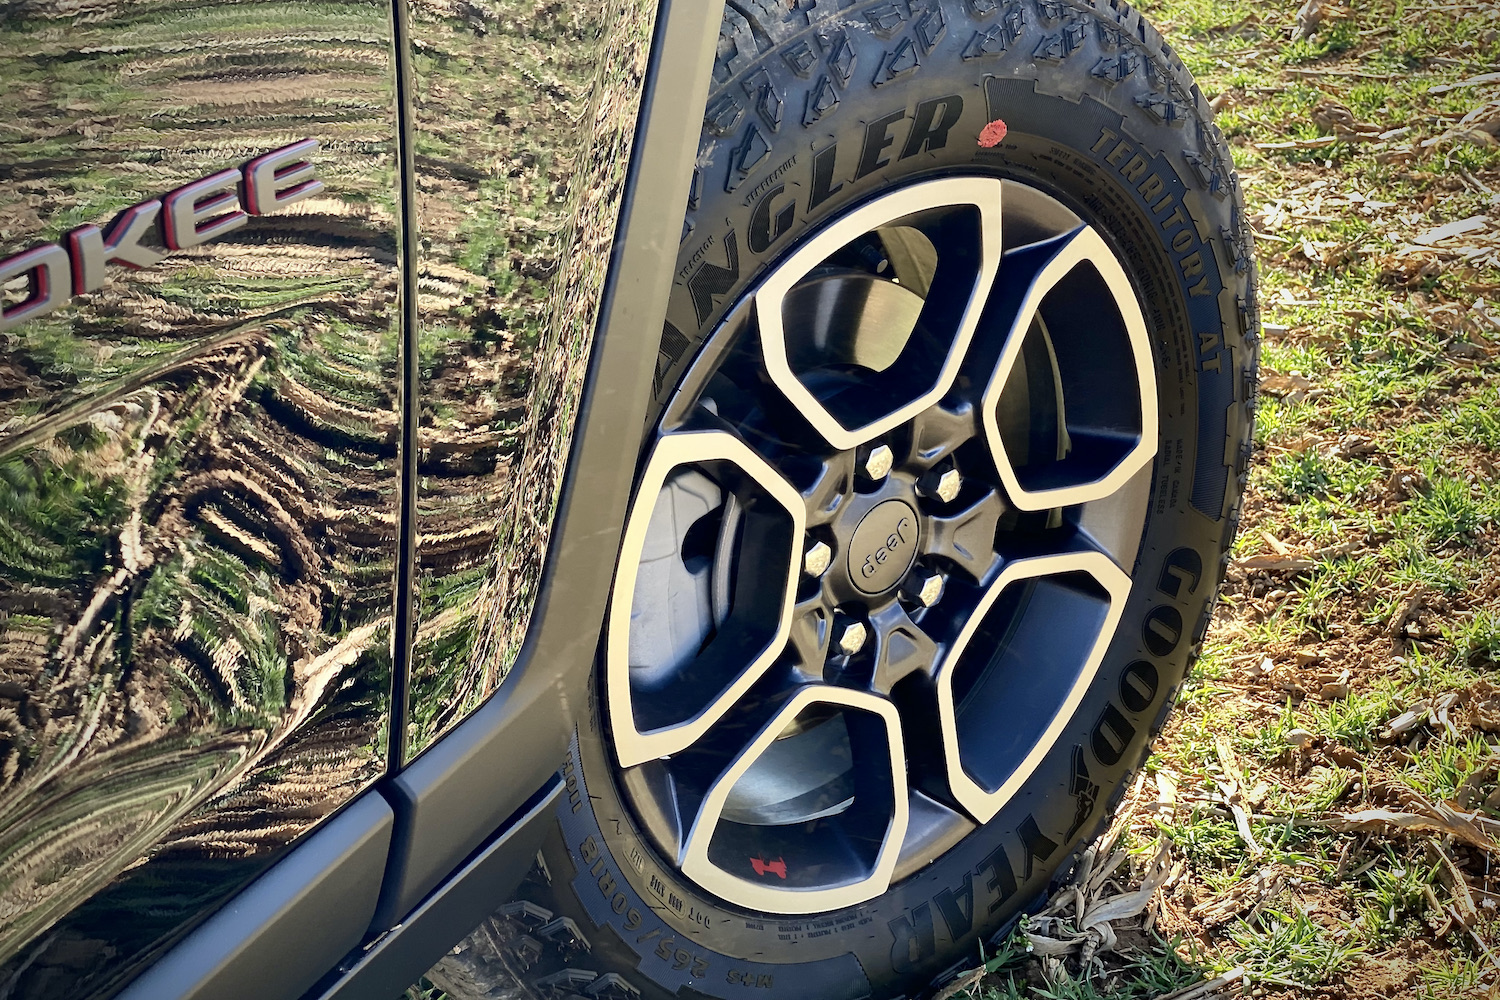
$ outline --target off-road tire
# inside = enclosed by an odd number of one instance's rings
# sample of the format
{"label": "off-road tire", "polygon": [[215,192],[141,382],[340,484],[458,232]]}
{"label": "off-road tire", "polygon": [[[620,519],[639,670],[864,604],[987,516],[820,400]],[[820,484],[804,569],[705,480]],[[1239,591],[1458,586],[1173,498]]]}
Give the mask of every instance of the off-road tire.
{"label": "off-road tire", "polygon": [[1203,638],[1235,531],[1252,438],[1258,329],[1251,242],[1230,157],[1206,101],[1172,50],[1138,12],[1115,0],[728,0],[659,366],[652,423],[723,316],[799,240],[829,218],[899,183],[962,172],[1018,180],[1053,195],[1104,235],[1127,270],[1140,298],[1151,341],[1159,403],[1158,442],[1146,525],[1121,623],[1091,689],[1048,758],[997,816],[933,862],[867,903],[806,918],[749,914],[699,890],[650,846],[617,787],[600,689],[563,767],[568,793],[522,892],[433,970],[432,977],[458,997],[918,997],[948,979],[1041,899],[1103,825],[1147,752]]}

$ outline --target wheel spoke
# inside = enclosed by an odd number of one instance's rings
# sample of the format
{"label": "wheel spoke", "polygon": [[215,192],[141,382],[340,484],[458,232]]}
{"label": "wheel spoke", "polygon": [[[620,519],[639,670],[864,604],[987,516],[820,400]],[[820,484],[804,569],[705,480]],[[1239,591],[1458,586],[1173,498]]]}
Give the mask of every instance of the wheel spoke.
{"label": "wheel spoke", "polygon": [[925,472],[951,456],[957,449],[977,435],[976,410],[965,401],[952,410],[939,403],[914,416],[910,426],[910,435],[904,465]]}
{"label": "wheel spoke", "polygon": [[929,530],[924,540],[924,554],[948,559],[976,581],[982,581],[999,561],[994,549],[997,526],[1008,507],[995,491],[989,491],[966,508],[948,515],[933,515],[928,519]]}
{"label": "wheel spoke", "polygon": [[1021,786],[1048,752],[1090,685],[1117,626],[1131,582],[1105,555],[1089,551],[1016,560],[1008,564],[984,594],[936,672],[939,711],[949,787],[955,799],[980,823],[988,821]]}
{"label": "wheel spoke", "polygon": [[878,198],[845,216],[813,237],[764,281],[754,296],[766,371],[779,390],[835,449],[849,450],[902,424],[940,399],[954,381],[993,284],[1001,253],[1001,182],[988,178],[956,177],[918,183]]}
{"label": "wheel spoke", "polygon": [[[607,686],[618,754],[624,767],[678,752],[703,735],[770,666],[787,643],[800,568],[805,511],[801,497],[768,463],[732,434],[719,431],[698,431],[662,436],[647,466],[626,531],[612,604],[606,658]],[[655,619],[670,627],[688,613],[679,608],[653,609],[654,594],[642,569],[647,556],[690,564],[695,530],[659,513],[665,501],[683,507],[666,488],[669,476],[687,469],[709,486],[696,487],[705,507],[713,487],[735,494],[738,502],[719,509],[744,509],[737,546],[754,552],[754,558],[734,559],[733,597],[708,598],[719,610],[712,633],[691,641],[643,641],[643,621]],[[724,549],[724,524],[702,519],[704,548]]]}
{"label": "wheel spoke", "polygon": [[820,594],[798,604],[795,610],[789,636],[789,647],[804,672],[810,674],[820,674],[829,652],[832,621],[832,616]]}
{"label": "wheel spoke", "polygon": [[1156,385],[1144,320],[1137,298],[1119,261],[1094,229],[1083,225],[1071,233],[1007,253],[985,320],[999,351],[978,351],[972,362],[975,381],[984,385],[980,413],[986,439],[1009,501],[1020,511],[1037,511],[1084,503],[1110,496],[1153,459],[1156,449]]}
{"label": "wheel spoke", "polygon": [[696,813],[682,850],[682,871],[699,884],[742,905],[773,912],[810,913],[831,910],[869,899],[887,889],[909,822],[909,803],[900,720],[890,701],[862,692],[817,685],[797,690],[713,782]]}
{"label": "wheel spoke", "polygon": [[1149,504],[1152,473],[1151,465],[1143,465],[1132,478],[1107,497],[1083,504],[1078,510],[1077,519],[1078,532],[1090,546],[1109,556],[1122,571],[1128,571],[1134,566],[1141,542],[1141,527],[1145,520]]}
{"label": "wheel spoke", "polygon": [[887,695],[899,681],[913,673],[931,670],[936,661],[938,649],[936,643],[914,622],[898,602],[893,602],[879,612],[871,615],[871,622],[876,640],[871,688]]}
{"label": "wheel spoke", "polygon": [[837,512],[846,495],[852,488],[854,473],[854,452],[838,452],[819,461],[812,482],[800,491],[805,505],[807,526],[812,527],[828,523]]}
{"label": "wheel spoke", "polygon": [[891,882],[898,882],[915,873],[961,841],[976,829],[976,824],[968,817],[947,807],[919,790],[913,790],[908,828]]}

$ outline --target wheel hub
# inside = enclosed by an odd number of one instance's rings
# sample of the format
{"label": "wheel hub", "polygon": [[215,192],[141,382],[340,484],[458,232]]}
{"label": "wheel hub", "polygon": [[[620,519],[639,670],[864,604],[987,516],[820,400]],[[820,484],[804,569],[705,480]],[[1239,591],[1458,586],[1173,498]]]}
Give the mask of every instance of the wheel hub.
{"label": "wheel hub", "polygon": [[[731,904],[769,913],[810,913],[852,905],[878,895],[997,814],[1050,750],[1092,680],[1117,625],[1140,540],[1155,448],[1155,385],[1143,315],[1121,265],[1099,236],[1050,197],[1022,185],[985,177],[948,177],[899,189],[852,210],[805,240],[727,315],[665,412],[630,515],[611,610],[604,672],[609,722],[624,795],[655,846],[693,882]],[[1034,241],[1000,251],[1007,230]]]}
{"label": "wheel hub", "polygon": [[900,584],[915,561],[918,551],[919,531],[917,511],[901,499],[888,499],[874,507],[861,519],[849,538],[847,564],[850,582],[862,594],[873,596],[883,595]]}

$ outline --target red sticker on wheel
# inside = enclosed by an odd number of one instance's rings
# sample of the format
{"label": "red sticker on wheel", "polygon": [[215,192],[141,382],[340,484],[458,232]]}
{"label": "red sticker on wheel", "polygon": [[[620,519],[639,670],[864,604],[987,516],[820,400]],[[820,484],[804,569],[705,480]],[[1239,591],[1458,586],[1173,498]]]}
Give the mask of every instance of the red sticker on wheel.
{"label": "red sticker on wheel", "polygon": [[774,874],[784,881],[787,877],[784,859],[780,858],[769,862],[757,857],[751,857],[750,861],[755,873],[759,876],[764,876],[768,874]]}

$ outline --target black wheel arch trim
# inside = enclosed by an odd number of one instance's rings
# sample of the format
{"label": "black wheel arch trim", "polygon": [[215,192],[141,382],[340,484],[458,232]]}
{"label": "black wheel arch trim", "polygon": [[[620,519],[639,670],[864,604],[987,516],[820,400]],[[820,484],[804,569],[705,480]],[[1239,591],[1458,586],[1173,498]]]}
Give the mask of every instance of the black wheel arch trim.
{"label": "black wheel arch trim", "polygon": [[682,110],[706,105],[722,12],[722,0],[661,0],[636,136],[593,352],[535,617],[512,673],[492,699],[408,766],[347,805],[170,950],[119,995],[127,1000],[249,1000],[396,995],[513,890],[531,864],[540,818],[550,815],[562,787],[557,775],[587,693],[652,391],[672,272],[682,229],[700,130],[700,117]]}
{"label": "black wheel arch trim", "polygon": [[359,944],[376,904],[379,883],[391,837],[394,815],[388,803],[377,794],[365,794],[317,829],[123,990],[116,1000],[254,1000],[298,996],[346,952]]}
{"label": "black wheel arch trim", "polygon": [[555,775],[552,781],[529,800],[502,832],[477,851],[472,858],[401,920],[400,924],[366,946],[354,952],[307,995],[305,1000],[354,1000],[396,993],[400,988],[391,984],[415,982],[464,933],[494,911],[497,899],[507,899],[529,870],[565,788],[560,777]]}
{"label": "black wheel arch trim", "polygon": [[582,406],[533,623],[510,676],[491,700],[384,785],[397,816],[392,855],[375,923],[389,926],[409,910],[562,765],[576,718],[583,713],[644,429],[672,275],[668,262],[676,258],[698,141],[699,117],[682,114],[682,108],[706,105],[723,4],[701,0],[662,0],[640,120]]}

